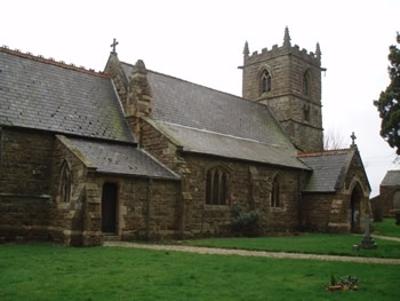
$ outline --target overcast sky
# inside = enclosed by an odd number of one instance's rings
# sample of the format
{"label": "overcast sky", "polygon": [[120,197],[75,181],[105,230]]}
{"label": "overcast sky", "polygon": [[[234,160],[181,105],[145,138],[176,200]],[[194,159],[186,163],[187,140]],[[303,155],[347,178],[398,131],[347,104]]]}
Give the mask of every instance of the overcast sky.
{"label": "overcast sky", "polygon": [[395,43],[396,30],[400,30],[399,18],[400,0],[362,1],[286,1],[282,0],[268,1],[224,1],[220,0],[184,1],[82,1],[21,1],[2,1],[0,24],[0,44],[98,70],[103,70],[110,51],[109,45],[114,37],[120,42],[116,50],[121,60],[132,63],[142,58],[148,68],[234,94],[241,95],[241,71],[236,67],[242,64],[242,52],[245,40],[249,42],[251,52],[282,43],[284,27],[289,26],[292,43],[314,52],[316,41],[320,42],[322,53],[322,64],[327,70],[322,79],[323,126],[326,132],[334,132],[343,138],[346,148],[351,142],[349,136],[354,130],[373,191],[372,196],[378,194],[380,182],[388,169],[400,168],[399,164],[393,165],[394,152],[379,135],[380,119],[372,102],[388,84],[387,65],[388,46]]}

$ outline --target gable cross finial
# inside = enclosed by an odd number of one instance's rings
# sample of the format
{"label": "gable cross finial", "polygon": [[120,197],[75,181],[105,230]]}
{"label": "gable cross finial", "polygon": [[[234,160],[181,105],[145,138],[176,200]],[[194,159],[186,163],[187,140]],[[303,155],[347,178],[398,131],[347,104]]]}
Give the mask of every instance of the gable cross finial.
{"label": "gable cross finial", "polygon": [[112,49],[111,54],[117,55],[115,54],[117,54],[116,51],[116,46],[120,43],[118,42],[117,41],[114,37],[113,42],[110,46],[111,48],[112,46]]}
{"label": "gable cross finial", "polygon": [[357,138],[358,137],[356,137],[354,132],[351,133],[353,134],[349,137],[352,139],[352,144],[351,145],[352,147],[356,146],[355,141]]}

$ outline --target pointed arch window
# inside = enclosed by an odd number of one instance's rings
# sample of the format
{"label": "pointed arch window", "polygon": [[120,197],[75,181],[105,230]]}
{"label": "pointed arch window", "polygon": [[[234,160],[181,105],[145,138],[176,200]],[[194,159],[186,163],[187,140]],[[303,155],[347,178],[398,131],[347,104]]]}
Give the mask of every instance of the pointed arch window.
{"label": "pointed arch window", "polygon": [[207,170],[206,183],[206,204],[215,205],[227,205],[227,196],[228,174],[223,168],[219,167],[215,167]]}
{"label": "pointed arch window", "polygon": [[303,106],[304,120],[308,122],[310,121],[310,107],[309,105],[305,105]]}
{"label": "pointed arch window", "polygon": [[271,76],[268,70],[264,70],[261,74],[260,81],[261,90],[261,94],[271,91]]}
{"label": "pointed arch window", "polygon": [[59,189],[60,201],[66,203],[70,202],[71,190],[72,183],[71,174],[71,170],[69,165],[67,161],[65,160],[64,160],[61,166],[60,173],[60,185]]}
{"label": "pointed arch window", "polygon": [[307,96],[310,96],[310,90],[311,78],[309,70],[308,70],[304,73],[303,78],[303,94]]}
{"label": "pointed arch window", "polygon": [[273,180],[271,196],[271,207],[272,207],[276,208],[281,206],[280,197],[280,184],[279,177],[277,176],[275,176],[274,180]]}

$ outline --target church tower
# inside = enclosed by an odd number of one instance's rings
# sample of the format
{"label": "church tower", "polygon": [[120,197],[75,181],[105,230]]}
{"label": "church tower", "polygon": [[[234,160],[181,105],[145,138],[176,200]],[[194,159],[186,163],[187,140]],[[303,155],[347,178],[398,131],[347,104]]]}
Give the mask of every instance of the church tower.
{"label": "church tower", "polygon": [[244,57],[243,72],[243,97],[269,106],[272,111],[294,143],[301,151],[308,152],[323,151],[323,136],[321,106],[321,71],[326,70],[321,67],[321,52],[318,42],[315,53],[301,49],[296,45],[292,46],[288,28],[286,26],[283,45],[279,47],[275,44],[270,51],[266,48],[262,49],[261,53],[255,52],[250,55],[248,43],[246,41],[243,53]]}

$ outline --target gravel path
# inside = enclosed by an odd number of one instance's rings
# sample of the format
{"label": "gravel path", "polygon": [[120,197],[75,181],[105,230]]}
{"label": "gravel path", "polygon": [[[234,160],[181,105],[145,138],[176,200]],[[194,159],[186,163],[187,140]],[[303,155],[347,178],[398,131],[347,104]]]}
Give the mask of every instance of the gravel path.
{"label": "gravel path", "polygon": [[398,237],[386,236],[376,235],[372,235],[373,239],[374,238],[385,240],[392,241],[400,242],[400,238]]}
{"label": "gravel path", "polygon": [[295,253],[278,252],[256,251],[243,250],[200,247],[176,245],[167,245],[147,244],[116,241],[111,241],[107,242],[104,242],[104,246],[109,247],[121,247],[167,251],[172,251],[193,253],[202,254],[227,255],[233,255],[255,257],[281,258],[292,259],[299,259],[327,261],[334,261],[349,262],[373,264],[381,264],[400,265],[400,259],[373,258],[369,257],[360,257],[344,256],[326,255]]}

